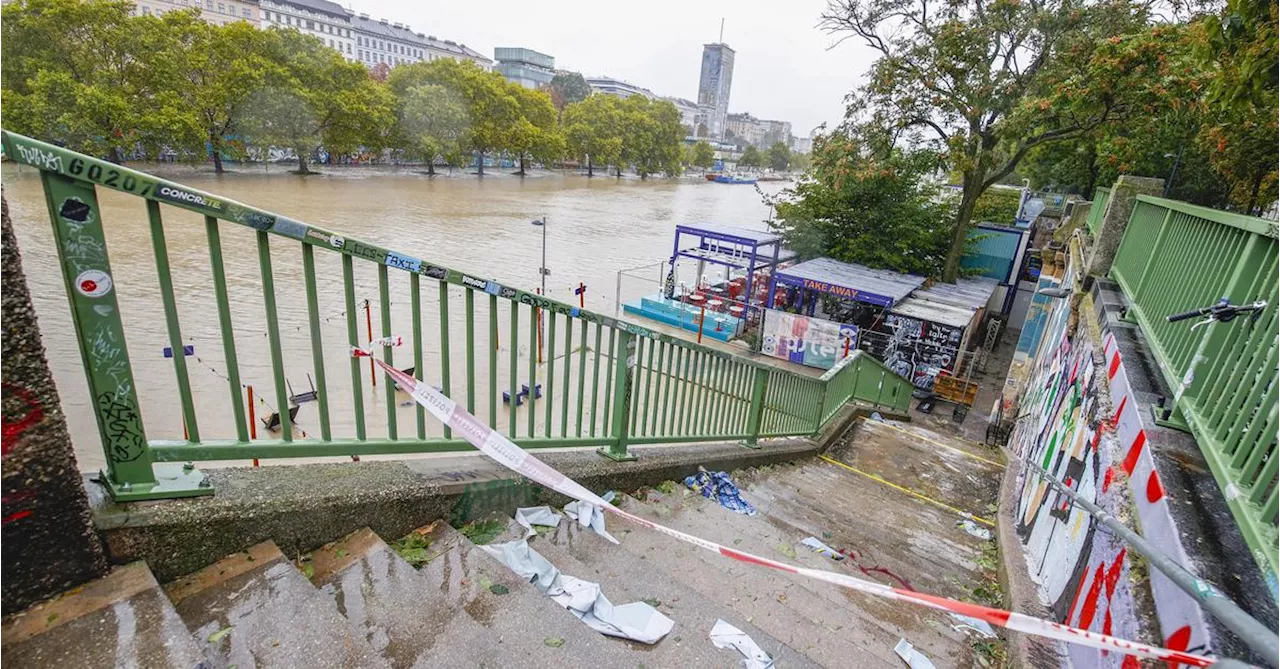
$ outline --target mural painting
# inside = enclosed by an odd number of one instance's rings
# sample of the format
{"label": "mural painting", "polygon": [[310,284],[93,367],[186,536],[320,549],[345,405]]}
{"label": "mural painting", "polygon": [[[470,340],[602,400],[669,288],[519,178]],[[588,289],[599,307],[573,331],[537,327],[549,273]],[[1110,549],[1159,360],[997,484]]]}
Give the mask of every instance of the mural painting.
{"label": "mural painting", "polygon": [[889,369],[912,382],[915,387],[928,390],[933,388],[935,378],[941,371],[952,371],[963,336],[963,329],[891,313],[886,315],[876,334],[867,338],[864,348],[876,358],[882,360]]}

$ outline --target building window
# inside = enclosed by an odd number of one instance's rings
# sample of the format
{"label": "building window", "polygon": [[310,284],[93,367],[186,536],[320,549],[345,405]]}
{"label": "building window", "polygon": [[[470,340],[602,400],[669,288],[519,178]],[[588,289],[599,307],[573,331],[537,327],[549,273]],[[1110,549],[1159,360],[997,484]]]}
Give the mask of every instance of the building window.
{"label": "building window", "polygon": [[249,8],[242,8],[242,16],[246,18],[250,18],[251,16],[251,12]]}
{"label": "building window", "polygon": [[306,20],[306,25],[307,29],[312,30],[314,30],[314,22],[310,20]]}
{"label": "building window", "polygon": [[328,44],[330,48],[334,48],[334,42],[332,39],[328,39]]}
{"label": "building window", "polygon": [[211,11],[214,9],[214,4],[213,0],[206,0],[206,8]]}

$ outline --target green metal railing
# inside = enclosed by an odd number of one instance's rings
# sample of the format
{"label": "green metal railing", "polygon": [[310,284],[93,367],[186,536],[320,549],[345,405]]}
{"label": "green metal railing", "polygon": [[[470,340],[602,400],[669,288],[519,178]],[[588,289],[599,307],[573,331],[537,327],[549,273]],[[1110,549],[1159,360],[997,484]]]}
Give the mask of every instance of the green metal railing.
{"label": "green metal railing", "polygon": [[[1132,302],[1128,313],[1141,326],[1165,381],[1174,394],[1172,412],[1164,421],[1193,433],[1258,564],[1274,578],[1277,568],[1277,487],[1278,483],[1277,422],[1278,365],[1277,318],[1278,232],[1275,222],[1148,196],[1139,195],[1110,272]],[[1165,316],[1213,304],[1224,297],[1234,304],[1265,300],[1268,305],[1255,322],[1246,317],[1193,329],[1190,322],[1168,323]]]}
{"label": "green metal railing", "polygon": [[[346,355],[348,364],[325,354],[316,253],[340,255],[347,347],[361,346],[355,275],[357,268],[376,268],[381,336],[405,334],[418,380],[430,366],[444,392],[524,448],[595,447],[612,459],[630,459],[628,445],[736,440],[754,448],[760,438],[815,434],[850,399],[905,413],[912,386],[858,351],[820,379],[712,349],[449,268],[12,133],[0,134],[8,158],[39,168],[106,461],[102,478],[118,501],[208,494],[212,491],[192,463],[202,461],[467,451],[473,447],[444,430],[429,429],[423,409],[415,406],[414,433],[402,435],[396,389],[382,377],[386,430],[367,424],[362,360]],[[319,434],[299,435],[289,419],[282,420],[278,440],[250,438],[221,235],[228,225],[253,229],[260,275],[272,386],[268,394],[285,416],[289,402],[272,247],[284,244],[300,252],[311,359],[319,416]],[[144,199],[178,393],[171,406],[141,406],[127,349],[97,194],[101,186]],[[165,234],[175,227],[161,216],[165,206],[203,214],[231,412],[235,439],[204,439],[187,365]],[[184,438],[148,439],[142,411],[181,411]],[[407,273],[410,326],[392,317],[391,282]],[[462,365],[457,370],[450,314],[460,298],[463,317]],[[423,348],[436,331],[424,306],[434,294],[438,325],[438,360]],[[331,390],[332,373],[350,376],[350,402]],[[337,412],[350,412],[353,434],[334,434]],[[394,365],[396,351],[388,346],[375,354]],[[520,406],[516,399],[524,385],[532,388]],[[437,284],[435,291],[422,286],[423,277]],[[512,404],[499,403],[503,390],[511,396]],[[527,362],[518,351],[527,340]]]}
{"label": "green metal railing", "polygon": [[1091,207],[1086,220],[1086,227],[1091,235],[1096,235],[1101,226],[1107,205],[1109,201],[1111,193],[1111,189],[1107,187],[1097,187],[1095,191]]}

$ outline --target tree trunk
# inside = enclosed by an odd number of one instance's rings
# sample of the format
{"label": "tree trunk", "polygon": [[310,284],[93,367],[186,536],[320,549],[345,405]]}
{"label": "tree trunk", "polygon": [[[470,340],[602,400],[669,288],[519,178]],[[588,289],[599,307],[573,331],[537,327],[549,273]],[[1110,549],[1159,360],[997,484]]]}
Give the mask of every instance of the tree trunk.
{"label": "tree trunk", "polygon": [[212,156],[216,174],[221,174],[225,171],[222,163],[219,139],[215,133],[211,132],[209,136]]}
{"label": "tree trunk", "polygon": [[953,236],[944,267],[942,281],[953,284],[959,277],[960,261],[964,253],[968,238],[968,231],[977,200],[980,195],[980,177],[974,174],[966,173],[963,178],[962,199],[954,221]]}
{"label": "tree trunk", "polygon": [[526,175],[526,158],[525,154],[521,153],[519,160],[519,170],[517,174],[522,177]]}
{"label": "tree trunk", "polygon": [[478,171],[477,173],[480,177],[484,175],[484,162],[485,152],[482,150],[477,152],[477,159]]}
{"label": "tree trunk", "polygon": [[299,167],[297,171],[297,174],[304,175],[313,173],[309,170],[307,160],[306,153],[300,151],[298,154],[298,163]]}
{"label": "tree trunk", "polygon": [[621,164],[615,165],[616,178],[620,179],[621,177]]}
{"label": "tree trunk", "polygon": [[589,178],[593,177],[593,164],[590,155],[587,156],[588,166],[588,176]]}
{"label": "tree trunk", "polygon": [[1248,204],[1245,213],[1249,215],[1253,215],[1255,206],[1257,203],[1260,187],[1264,174],[1260,172],[1254,179]]}
{"label": "tree trunk", "polygon": [[427,173],[429,177],[435,176],[434,165],[434,157],[429,157],[427,160]]}

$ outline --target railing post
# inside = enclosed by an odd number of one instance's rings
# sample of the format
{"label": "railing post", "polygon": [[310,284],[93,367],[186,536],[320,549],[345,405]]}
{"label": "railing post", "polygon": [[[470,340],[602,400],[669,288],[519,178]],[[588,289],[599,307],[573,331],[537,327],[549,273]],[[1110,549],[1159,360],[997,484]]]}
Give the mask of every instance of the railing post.
{"label": "railing post", "polygon": [[118,502],[209,494],[213,492],[200,472],[177,465],[154,465],[145,434],[107,252],[100,210],[94,187],[53,173],[41,171],[41,176],[77,337],[107,465],[99,478]]}
{"label": "railing post", "polygon": [[749,448],[760,448],[758,441],[762,423],[765,397],[769,374],[768,368],[760,367],[755,367],[753,376],[751,394],[751,401],[748,418],[747,439],[740,444]]}
{"label": "railing post", "polygon": [[616,461],[634,460],[637,456],[627,453],[630,421],[629,416],[631,395],[634,383],[637,343],[634,334],[620,328],[617,332],[619,338],[614,363],[615,367],[612,414],[610,421],[611,433],[609,446],[598,449],[598,453]]}
{"label": "railing post", "polygon": [[1150,249],[1140,251],[1147,259],[1137,283],[1133,287],[1133,294],[1131,300],[1136,303],[1143,293],[1143,289],[1151,272],[1153,266],[1155,266],[1162,250],[1170,227],[1173,209],[1167,210],[1156,238]]}

